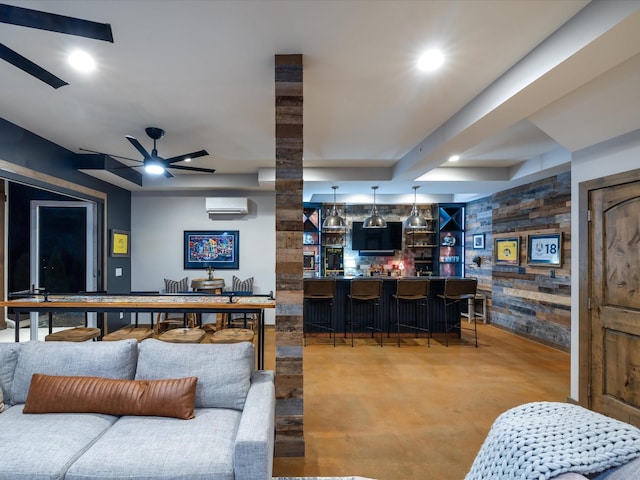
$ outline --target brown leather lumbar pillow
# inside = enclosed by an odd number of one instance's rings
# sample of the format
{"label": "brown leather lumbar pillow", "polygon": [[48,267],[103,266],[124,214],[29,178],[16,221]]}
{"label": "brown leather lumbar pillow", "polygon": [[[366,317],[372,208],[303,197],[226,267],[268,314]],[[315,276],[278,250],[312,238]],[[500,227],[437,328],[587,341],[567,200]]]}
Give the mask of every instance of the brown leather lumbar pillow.
{"label": "brown leather lumbar pillow", "polygon": [[160,380],[122,380],[97,377],[67,376],[54,376],[33,374],[23,413],[100,413],[118,416],[131,415],[159,416],[186,419],[195,418],[194,407],[197,377]]}

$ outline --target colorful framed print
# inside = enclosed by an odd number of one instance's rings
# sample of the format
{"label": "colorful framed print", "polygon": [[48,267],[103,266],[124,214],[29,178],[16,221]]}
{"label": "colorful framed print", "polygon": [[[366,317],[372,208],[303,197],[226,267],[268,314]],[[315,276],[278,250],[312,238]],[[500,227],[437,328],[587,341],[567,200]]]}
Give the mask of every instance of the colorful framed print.
{"label": "colorful framed print", "polygon": [[210,267],[214,269],[239,269],[239,231],[184,231],[184,269],[206,269]]}
{"label": "colorful framed print", "polygon": [[527,260],[529,265],[547,265],[560,266],[562,262],[562,233],[557,234],[537,234],[528,236],[527,247]]}
{"label": "colorful framed print", "polygon": [[495,264],[513,265],[519,265],[519,249],[520,237],[510,237],[508,238],[499,238],[495,239],[494,244]]}
{"label": "colorful framed print", "polygon": [[130,233],[127,231],[112,229],[111,232],[111,246],[110,251],[111,257],[130,257]]}

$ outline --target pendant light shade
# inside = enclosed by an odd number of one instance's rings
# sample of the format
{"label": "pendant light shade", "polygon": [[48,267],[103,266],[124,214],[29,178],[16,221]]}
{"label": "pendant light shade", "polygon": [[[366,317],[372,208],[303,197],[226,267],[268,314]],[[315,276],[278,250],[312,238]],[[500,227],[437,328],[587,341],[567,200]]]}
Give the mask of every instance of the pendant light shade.
{"label": "pendant light shade", "polygon": [[372,187],[374,193],[374,197],[372,209],[370,215],[364,220],[363,224],[363,228],[369,228],[373,229],[380,228],[387,228],[387,223],[384,218],[379,215],[378,213],[375,198],[376,200],[376,190],[380,187],[376,186]]}
{"label": "pendant light shade", "polygon": [[334,193],[334,200],[332,209],[329,215],[324,220],[322,225],[322,229],[327,230],[340,231],[346,229],[346,224],[344,219],[338,214],[336,204],[336,190],[340,187],[336,186],[332,186]]}
{"label": "pendant light shade", "polygon": [[414,203],[410,215],[405,219],[403,223],[403,227],[408,230],[415,230],[424,229],[428,226],[426,218],[420,214],[420,212],[417,206],[417,190],[420,186],[414,186]]}

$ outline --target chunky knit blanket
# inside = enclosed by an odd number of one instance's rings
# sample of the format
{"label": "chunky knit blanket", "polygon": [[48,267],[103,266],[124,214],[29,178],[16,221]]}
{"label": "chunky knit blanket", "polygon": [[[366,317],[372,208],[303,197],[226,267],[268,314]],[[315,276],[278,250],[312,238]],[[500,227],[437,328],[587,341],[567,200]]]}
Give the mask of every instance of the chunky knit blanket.
{"label": "chunky knit blanket", "polygon": [[640,455],[640,429],[620,421],[605,416],[576,405],[551,402],[536,402],[523,405],[507,411],[498,417],[492,426],[465,480],[545,480],[567,472],[586,474],[595,473],[624,464]]}

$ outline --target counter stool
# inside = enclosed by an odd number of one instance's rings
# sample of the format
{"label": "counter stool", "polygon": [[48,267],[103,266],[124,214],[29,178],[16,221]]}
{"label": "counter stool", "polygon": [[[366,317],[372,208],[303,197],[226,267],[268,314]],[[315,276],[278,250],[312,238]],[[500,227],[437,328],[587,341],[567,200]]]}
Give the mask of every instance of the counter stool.
{"label": "counter stool", "polygon": [[334,348],[336,344],[333,305],[336,289],[336,282],[334,278],[318,279],[305,278],[303,285],[303,332],[304,344],[306,347],[306,337],[309,330],[319,329],[329,332],[330,338],[333,337],[333,344]]}
{"label": "counter stool", "polygon": [[[350,281],[350,293],[348,294],[349,304],[349,313],[346,319],[346,324],[350,326],[352,348],[354,345],[354,324],[371,330],[372,339],[376,331],[380,331],[380,346],[383,347],[382,331],[379,320],[380,310],[380,302],[383,283],[381,279],[355,278]],[[347,329],[345,328],[345,338]]]}
{"label": "counter stool", "polygon": [[220,344],[224,344],[237,343],[245,341],[249,342],[253,342],[254,337],[254,333],[251,329],[235,328],[227,328],[214,332],[210,339],[211,343]]}
{"label": "counter stool", "polygon": [[[445,339],[448,348],[448,331],[459,328],[461,336],[463,328],[459,311],[459,305],[461,301],[468,301],[469,298],[475,298],[477,290],[477,278],[448,278],[445,280],[444,293],[437,296],[443,300],[445,313],[444,315]],[[473,315],[472,322],[476,349],[478,347],[477,328],[477,317]],[[455,314],[458,318],[452,318]],[[458,305],[458,308],[453,308]]]}
{"label": "counter stool", "polygon": [[[398,279],[396,293],[392,295],[395,300],[395,307],[397,338],[398,347],[400,347],[400,327],[413,330],[417,333],[421,331],[427,333],[427,346],[430,347],[430,325],[426,306],[428,299],[430,283],[429,279]],[[412,315],[405,315],[401,317],[401,304],[405,305],[405,313],[411,306]],[[421,321],[424,317],[425,321]]]}
{"label": "counter stool", "polygon": [[45,341],[59,341],[80,342],[84,342],[90,340],[96,341],[101,336],[101,331],[99,328],[81,327],[75,327],[46,335]]}
{"label": "counter stool", "polygon": [[153,332],[152,329],[144,327],[134,327],[128,326],[115,331],[103,336],[102,341],[116,341],[128,339],[136,339],[138,343],[144,340],[153,336]]}
{"label": "counter stool", "polygon": [[204,330],[197,328],[177,328],[166,331],[158,337],[159,340],[171,343],[201,343],[205,335]]}

